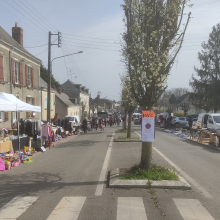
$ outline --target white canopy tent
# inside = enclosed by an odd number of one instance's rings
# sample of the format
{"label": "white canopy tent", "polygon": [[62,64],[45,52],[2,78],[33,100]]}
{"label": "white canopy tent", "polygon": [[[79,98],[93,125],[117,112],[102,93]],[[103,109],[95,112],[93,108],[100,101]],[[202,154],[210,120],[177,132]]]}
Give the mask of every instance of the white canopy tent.
{"label": "white canopy tent", "polygon": [[[16,97],[12,94],[10,94],[2,92],[1,94],[0,92],[0,112],[2,111],[7,112],[11,111],[11,112],[15,111],[17,112],[28,111],[26,112],[32,111],[37,112],[41,112],[41,108],[42,107],[38,106],[31,105],[22,101]],[[17,120],[18,134],[18,138],[19,152],[20,150],[20,142],[19,129],[18,122]],[[17,116],[18,118],[18,113]]]}
{"label": "white canopy tent", "polygon": [[19,99],[12,94],[10,94],[2,92],[1,94],[0,92],[0,98],[10,102],[13,103],[17,104],[17,111],[30,111],[41,112],[41,107],[39,106],[34,106],[24,102]]}
{"label": "white canopy tent", "polygon": [[10,102],[4,99],[0,98],[0,112],[4,112],[17,111],[17,104],[15,103]]}

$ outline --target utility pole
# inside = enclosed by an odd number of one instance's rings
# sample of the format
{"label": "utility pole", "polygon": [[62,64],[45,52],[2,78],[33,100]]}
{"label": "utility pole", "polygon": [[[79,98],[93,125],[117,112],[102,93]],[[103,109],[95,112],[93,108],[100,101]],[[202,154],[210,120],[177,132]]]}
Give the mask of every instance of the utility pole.
{"label": "utility pole", "polygon": [[[49,81],[47,91],[47,122],[51,122],[51,111],[50,107],[51,101],[51,46],[54,45],[58,45],[59,48],[61,45],[61,34],[59,31],[58,34],[51,34],[50,30],[49,32],[48,47],[48,69]],[[58,44],[51,44],[51,36],[54,35],[58,35]]]}

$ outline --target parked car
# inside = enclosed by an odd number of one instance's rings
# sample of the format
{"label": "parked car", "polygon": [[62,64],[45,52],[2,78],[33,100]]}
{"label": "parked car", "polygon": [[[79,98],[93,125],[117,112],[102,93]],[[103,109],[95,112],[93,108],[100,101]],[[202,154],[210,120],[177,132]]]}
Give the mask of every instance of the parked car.
{"label": "parked car", "polygon": [[73,127],[77,127],[81,124],[79,124],[80,121],[79,116],[75,115],[67,115],[64,117],[69,119],[69,122],[73,123]]}
{"label": "parked car", "polygon": [[[192,126],[196,126],[195,125],[197,122],[198,118],[193,118],[192,121]],[[189,127],[189,122],[187,121],[186,127]]]}
{"label": "parked car", "polygon": [[176,116],[172,119],[171,123],[172,125],[179,126],[187,127],[188,121],[188,117],[176,117]]}

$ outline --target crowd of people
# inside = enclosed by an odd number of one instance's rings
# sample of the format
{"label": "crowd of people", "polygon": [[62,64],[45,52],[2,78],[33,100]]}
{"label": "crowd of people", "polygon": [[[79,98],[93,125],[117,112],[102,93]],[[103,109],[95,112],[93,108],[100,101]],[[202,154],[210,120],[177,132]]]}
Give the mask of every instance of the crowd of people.
{"label": "crowd of people", "polygon": [[109,126],[112,127],[114,125],[120,126],[121,120],[121,118],[117,115],[113,115],[105,118],[103,117],[94,117],[89,121],[85,118],[83,119],[82,124],[82,128],[84,133],[87,133],[88,130],[93,131],[95,130],[96,132],[99,128],[102,132],[103,131],[105,127]]}

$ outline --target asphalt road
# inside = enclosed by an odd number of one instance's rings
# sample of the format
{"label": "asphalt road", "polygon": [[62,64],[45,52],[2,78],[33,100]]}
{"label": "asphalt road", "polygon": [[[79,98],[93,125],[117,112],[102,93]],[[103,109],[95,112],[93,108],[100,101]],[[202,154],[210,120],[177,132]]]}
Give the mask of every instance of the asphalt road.
{"label": "asphalt road", "polygon": [[[219,191],[218,187],[219,181],[218,171],[219,163],[218,157],[219,153],[215,150],[208,150],[200,146],[193,145],[163,132],[157,131],[154,146],[192,178],[213,198],[208,198],[188,180],[186,179],[192,186],[192,190],[186,191],[179,190],[119,189],[111,189],[107,187],[106,180],[109,169],[119,167],[129,167],[140,161],[141,149],[141,143],[121,143],[111,142],[113,133],[117,128],[116,126],[111,128],[107,128],[103,131],[94,131],[74,137],[69,137],[62,143],[44,153],[37,153],[33,158],[33,163],[21,165],[8,171],[0,173],[0,220],[4,219],[3,216],[7,211],[9,214],[14,213],[14,219],[23,220],[65,219],[92,220],[113,220],[131,219],[136,220],[141,219],[158,220],[162,219],[177,220],[186,219],[178,202],[193,201],[199,201],[205,210],[203,215],[209,214],[216,220],[220,219],[220,213],[218,208],[219,200]],[[154,150],[153,153],[153,163],[167,164],[166,160]],[[139,134],[140,132],[140,126],[132,126]],[[104,173],[104,182],[102,179]],[[174,199],[183,199],[177,201]]]}

